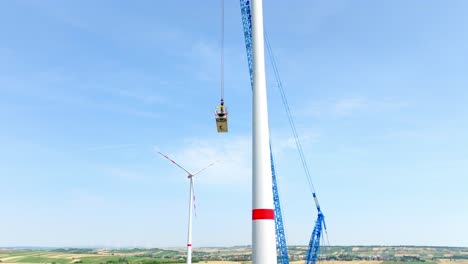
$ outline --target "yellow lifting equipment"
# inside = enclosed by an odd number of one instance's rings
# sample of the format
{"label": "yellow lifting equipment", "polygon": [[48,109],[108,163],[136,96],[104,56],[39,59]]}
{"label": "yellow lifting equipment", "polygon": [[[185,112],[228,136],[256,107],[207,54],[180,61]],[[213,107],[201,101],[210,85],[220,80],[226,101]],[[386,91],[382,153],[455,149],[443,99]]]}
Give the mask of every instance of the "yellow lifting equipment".
{"label": "yellow lifting equipment", "polygon": [[224,102],[225,101],[221,100],[221,105],[217,106],[215,109],[215,115],[217,130],[217,132],[228,132],[228,116],[227,107],[224,106]]}
{"label": "yellow lifting equipment", "polygon": [[224,0],[221,0],[221,37],[220,50],[221,54],[220,59],[221,59],[220,63],[221,83],[221,100],[220,105],[215,108],[215,117],[217,129],[218,133],[228,132],[228,116],[227,107],[224,106]]}

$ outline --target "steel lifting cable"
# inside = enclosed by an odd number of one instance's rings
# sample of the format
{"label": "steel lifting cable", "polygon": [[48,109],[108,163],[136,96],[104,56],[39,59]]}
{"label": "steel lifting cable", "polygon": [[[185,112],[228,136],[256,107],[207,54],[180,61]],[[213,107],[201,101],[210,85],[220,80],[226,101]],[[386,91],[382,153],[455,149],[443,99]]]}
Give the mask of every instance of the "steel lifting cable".
{"label": "steel lifting cable", "polygon": [[[293,133],[294,139],[299,153],[303,168],[307,177],[306,177],[309,184],[310,189],[314,197],[316,197],[315,190],[307,161],[306,161],[301,142],[300,143],[299,137],[297,131],[287,99],[286,95],[284,91],[282,83],[280,78],[279,73],[270,43],[268,35],[265,30],[265,37],[267,49],[271,62],[275,77],[284,107],[287,114],[288,120]],[[318,202],[315,199],[317,207],[319,208]]]}
{"label": "steel lifting cable", "polygon": [[[292,114],[291,110],[290,110],[286,95],[283,88],[282,81],[281,81],[275,58],[272,50],[267,32],[265,30],[265,40],[268,54],[270,58],[275,77],[284,107],[287,114],[288,119],[290,126],[292,130],[295,141],[306,176],[311,191],[317,208],[320,213],[320,206],[317,199],[314,185],[313,184],[307,161],[306,161],[301,142],[299,138]],[[327,229],[325,228],[323,234],[322,232],[322,237],[325,237],[327,246],[331,245],[330,244]]]}
{"label": "steel lifting cable", "polygon": [[224,0],[221,0],[221,31],[220,50],[220,69],[221,93],[221,105],[225,104],[224,103],[224,26]]}

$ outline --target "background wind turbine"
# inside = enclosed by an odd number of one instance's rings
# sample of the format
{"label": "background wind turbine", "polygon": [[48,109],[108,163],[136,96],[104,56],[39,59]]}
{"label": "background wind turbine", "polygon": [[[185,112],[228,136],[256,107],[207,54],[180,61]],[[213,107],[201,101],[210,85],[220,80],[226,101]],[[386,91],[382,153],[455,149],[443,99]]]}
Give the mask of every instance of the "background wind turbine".
{"label": "background wind turbine", "polygon": [[190,182],[189,206],[188,234],[187,241],[187,259],[186,263],[191,264],[192,258],[192,213],[193,203],[195,199],[194,192],[194,176],[198,174],[218,162],[219,161],[216,161],[205,167],[194,173],[189,172],[188,170],[183,167],[167,156],[160,152],[157,152],[161,155],[186,172],[188,174],[187,177],[189,178]]}

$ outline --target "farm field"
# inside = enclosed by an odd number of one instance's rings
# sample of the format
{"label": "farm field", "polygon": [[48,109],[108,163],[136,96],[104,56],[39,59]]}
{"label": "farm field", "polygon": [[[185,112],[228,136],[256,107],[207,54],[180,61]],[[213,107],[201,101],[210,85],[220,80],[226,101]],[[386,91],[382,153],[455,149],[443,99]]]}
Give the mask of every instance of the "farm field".
{"label": "farm field", "polygon": [[120,251],[108,250],[97,250],[90,252],[83,253],[71,252],[63,252],[40,250],[0,250],[0,264],[21,263],[40,263],[63,264],[71,264],[76,263],[95,264],[139,263],[145,264],[168,263],[172,263],[183,262],[182,256],[180,257],[176,256],[179,252],[168,250],[154,250],[132,251],[124,250]]}
{"label": "farm field", "polygon": [[[58,249],[40,250],[0,249],[0,264],[29,263],[72,264],[76,263],[93,264],[152,264],[185,263],[185,248],[156,249],[137,249]],[[321,249],[320,262],[335,264],[468,264],[468,248],[440,247],[422,247],[400,246],[396,247],[370,246],[332,246]],[[212,264],[232,264],[239,263],[248,264],[251,260],[251,247],[221,247],[195,248],[193,252],[193,262]],[[291,264],[303,264],[307,253],[307,246],[290,246],[289,251]]]}

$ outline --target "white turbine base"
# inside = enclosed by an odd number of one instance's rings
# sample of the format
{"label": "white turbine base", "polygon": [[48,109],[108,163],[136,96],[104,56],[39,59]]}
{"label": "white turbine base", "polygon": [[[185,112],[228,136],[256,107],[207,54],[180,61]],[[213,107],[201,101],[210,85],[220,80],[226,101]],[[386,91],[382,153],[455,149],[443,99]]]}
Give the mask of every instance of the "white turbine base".
{"label": "white turbine base", "polygon": [[[252,259],[252,263],[259,264],[277,264],[276,253],[275,226],[274,220],[254,220],[252,227],[253,227],[252,234],[252,253],[253,251]],[[259,240],[262,243],[258,243]]]}

